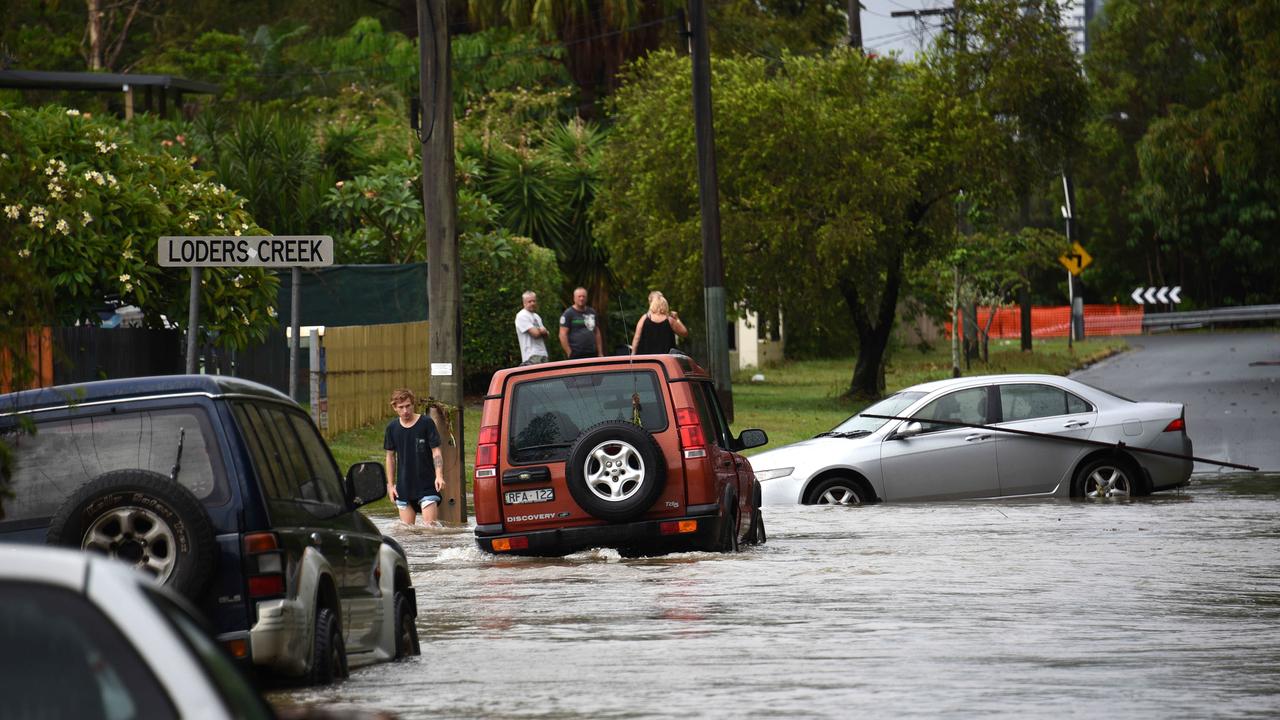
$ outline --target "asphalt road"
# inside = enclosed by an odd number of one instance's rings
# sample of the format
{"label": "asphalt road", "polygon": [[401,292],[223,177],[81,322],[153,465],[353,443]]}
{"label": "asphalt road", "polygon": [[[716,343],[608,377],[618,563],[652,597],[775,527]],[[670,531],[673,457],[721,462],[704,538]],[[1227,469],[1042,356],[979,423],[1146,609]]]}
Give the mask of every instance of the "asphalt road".
{"label": "asphalt road", "polygon": [[[1188,429],[1197,456],[1257,466],[1264,471],[1280,471],[1280,332],[1274,330],[1261,332],[1176,334],[1126,338],[1131,350],[1072,374],[1072,378],[1135,400],[1184,402]],[[1210,464],[1196,463],[1195,473],[1233,472]]]}

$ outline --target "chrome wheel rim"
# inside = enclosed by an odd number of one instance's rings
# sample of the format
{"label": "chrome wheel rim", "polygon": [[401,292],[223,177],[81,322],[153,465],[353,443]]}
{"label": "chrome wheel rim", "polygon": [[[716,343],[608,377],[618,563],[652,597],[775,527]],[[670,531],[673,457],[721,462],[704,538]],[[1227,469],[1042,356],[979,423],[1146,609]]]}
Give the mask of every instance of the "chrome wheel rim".
{"label": "chrome wheel rim", "polygon": [[589,452],[584,465],[584,475],[587,487],[593,495],[607,502],[620,502],[625,501],[636,495],[642,487],[645,473],[644,462],[636,448],[623,441],[612,440],[599,444]]}
{"label": "chrome wheel rim", "polygon": [[854,489],[844,486],[839,485],[828,489],[819,495],[816,504],[843,505],[857,506],[862,504],[860,498]]}
{"label": "chrome wheel rim", "polygon": [[1084,488],[1086,497],[1095,498],[1127,497],[1131,495],[1131,485],[1129,477],[1122,469],[1112,466],[1103,466],[1095,469],[1086,477]]}
{"label": "chrome wheel rim", "polygon": [[150,574],[162,584],[168,581],[177,564],[176,538],[168,522],[149,509],[133,506],[115,508],[94,520],[83,536],[82,549],[99,552],[131,564],[135,567]]}

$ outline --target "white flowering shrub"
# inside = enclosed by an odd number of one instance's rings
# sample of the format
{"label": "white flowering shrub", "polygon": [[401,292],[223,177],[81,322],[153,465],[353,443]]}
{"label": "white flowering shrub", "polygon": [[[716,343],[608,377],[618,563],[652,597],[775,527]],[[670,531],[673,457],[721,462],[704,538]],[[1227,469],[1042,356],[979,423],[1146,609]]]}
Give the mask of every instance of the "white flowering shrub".
{"label": "white flowering shrub", "polygon": [[[17,311],[0,318],[6,329],[97,320],[97,311],[113,300],[141,307],[148,324],[159,327],[162,315],[181,326],[187,320],[189,273],[183,268],[160,268],[157,257],[158,238],[168,235],[216,235],[265,234],[248,214],[240,197],[191,167],[192,159],[165,152],[158,142],[132,139],[117,119],[97,118],[61,107],[0,110],[0,307]],[[256,268],[205,269],[202,282],[201,324],[221,346],[239,348],[263,337],[277,322],[273,314],[277,283],[272,275]],[[12,342],[15,333],[0,332],[0,343]]]}

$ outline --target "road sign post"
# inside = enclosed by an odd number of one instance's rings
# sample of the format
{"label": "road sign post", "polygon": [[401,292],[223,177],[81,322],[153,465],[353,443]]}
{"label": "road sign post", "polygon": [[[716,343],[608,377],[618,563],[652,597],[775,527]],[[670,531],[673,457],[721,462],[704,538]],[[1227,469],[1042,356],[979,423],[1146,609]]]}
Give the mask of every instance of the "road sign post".
{"label": "road sign post", "polygon": [[331,266],[334,259],[334,244],[331,236],[162,236],[157,245],[157,262],[162,267],[187,267],[191,274],[187,347],[185,370],[188,375],[196,372],[196,339],[199,322],[199,292],[203,268],[247,267],[292,267],[290,359],[289,364],[289,392],[292,399],[296,391],[298,337],[300,267]]}

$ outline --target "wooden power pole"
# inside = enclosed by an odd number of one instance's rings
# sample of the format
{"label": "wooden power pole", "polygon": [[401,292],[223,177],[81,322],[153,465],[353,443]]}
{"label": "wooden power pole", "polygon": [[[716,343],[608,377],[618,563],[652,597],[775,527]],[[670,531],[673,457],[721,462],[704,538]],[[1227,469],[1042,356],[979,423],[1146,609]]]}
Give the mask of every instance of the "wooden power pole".
{"label": "wooden power pole", "polygon": [[847,43],[851,48],[855,48],[859,50],[863,50],[863,43],[860,16],[862,5],[858,0],[847,0]]}
{"label": "wooden power pole", "polygon": [[450,408],[452,428],[439,427],[445,447],[445,485],[439,518],[452,522],[464,522],[467,516],[465,489],[462,374],[461,339],[461,272],[456,224],[455,164],[447,0],[417,0],[420,60],[420,93],[423,118],[419,131],[423,170],[423,198],[428,267],[428,300],[430,380],[429,391],[432,397]]}
{"label": "wooden power pole", "polygon": [[711,95],[711,73],[706,11],[703,0],[689,0],[689,24],[690,52],[692,64],[693,98],[698,169],[703,259],[704,296],[708,360],[716,388],[729,422],[734,418],[728,349],[726,300],[721,245],[720,218],[718,208],[718,191]]}

